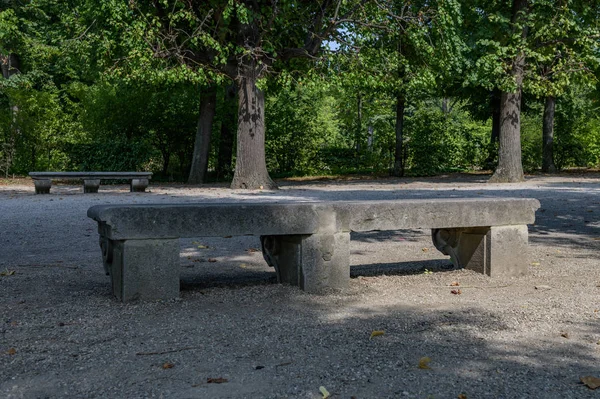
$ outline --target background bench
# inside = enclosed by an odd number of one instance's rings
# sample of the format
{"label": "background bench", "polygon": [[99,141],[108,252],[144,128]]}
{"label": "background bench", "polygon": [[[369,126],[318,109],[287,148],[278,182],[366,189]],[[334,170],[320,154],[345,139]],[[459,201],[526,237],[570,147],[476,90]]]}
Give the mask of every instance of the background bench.
{"label": "background bench", "polygon": [[88,209],[88,216],[97,221],[105,270],[111,277],[114,296],[123,301],[138,299],[165,299],[179,296],[180,237],[216,237],[250,235],[261,236],[263,254],[268,263],[276,268],[278,282],[295,285],[308,292],[319,293],[331,289],[344,289],[349,285],[350,232],[430,228],[435,247],[451,257],[455,267],[464,267],[492,276],[500,275],[517,276],[527,271],[527,225],[534,222],[536,210],[540,205],[537,199],[487,198],[483,199],[455,199],[298,203],[268,203],[97,205]]}
{"label": "background bench", "polygon": [[97,193],[102,179],[126,179],[130,181],[130,192],[144,192],[149,184],[149,180],[152,176],[152,172],[30,172],[29,175],[33,180],[36,194],[49,194],[53,179],[77,180],[83,180],[84,193]]}

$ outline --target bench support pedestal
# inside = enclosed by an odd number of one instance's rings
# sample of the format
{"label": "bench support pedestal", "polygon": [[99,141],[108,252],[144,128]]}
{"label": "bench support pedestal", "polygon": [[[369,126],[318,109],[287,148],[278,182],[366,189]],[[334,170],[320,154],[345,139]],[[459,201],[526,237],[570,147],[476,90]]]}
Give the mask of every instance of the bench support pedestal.
{"label": "bench support pedestal", "polygon": [[149,179],[143,178],[139,178],[141,179],[131,179],[130,186],[130,192],[145,192],[145,189],[148,187],[149,183]]}
{"label": "bench support pedestal", "polygon": [[342,290],[348,287],[350,275],[349,258],[349,251],[350,234],[346,232],[331,234],[293,235],[277,235],[261,236],[263,255],[268,264],[275,267],[279,283],[294,285],[309,293],[322,293],[330,289],[337,290]]}
{"label": "bench support pedestal", "polygon": [[528,261],[523,258],[527,256],[528,231],[526,225],[446,229],[432,229],[432,236],[433,242],[437,249],[443,253],[450,256],[455,267],[470,269],[492,277],[501,276],[517,276],[524,275],[527,271]]}
{"label": "bench support pedestal", "polygon": [[49,194],[50,192],[51,184],[51,180],[49,179],[36,179],[34,180],[35,192],[37,194]]}
{"label": "bench support pedestal", "polygon": [[84,193],[98,193],[99,188],[101,180],[99,179],[84,179],[83,183]]}
{"label": "bench support pedestal", "polygon": [[119,301],[126,302],[139,299],[144,300],[170,299],[179,297],[180,285],[180,273],[179,256],[180,248],[178,239],[142,240],[113,241],[100,238],[105,269],[111,277],[113,292]]}

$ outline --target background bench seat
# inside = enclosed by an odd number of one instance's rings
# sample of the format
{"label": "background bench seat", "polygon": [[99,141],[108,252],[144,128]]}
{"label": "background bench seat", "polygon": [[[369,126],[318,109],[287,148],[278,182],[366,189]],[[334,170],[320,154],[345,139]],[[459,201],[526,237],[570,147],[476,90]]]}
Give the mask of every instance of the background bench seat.
{"label": "background bench seat", "polygon": [[152,175],[152,172],[30,172],[29,175],[33,180],[36,194],[49,194],[51,186],[53,180],[61,179],[66,180],[83,180],[83,185],[84,193],[97,193],[102,179],[125,179],[130,181],[130,192],[144,192],[148,185]]}

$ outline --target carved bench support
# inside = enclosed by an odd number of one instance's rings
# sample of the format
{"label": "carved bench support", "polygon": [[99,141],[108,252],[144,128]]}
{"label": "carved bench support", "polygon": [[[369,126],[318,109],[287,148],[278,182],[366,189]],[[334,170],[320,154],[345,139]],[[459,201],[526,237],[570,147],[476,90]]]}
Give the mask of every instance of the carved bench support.
{"label": "carved bench support", "polygon": [[299,287],[308,293],[322,293],[328,289],[341,290],[348,287],[350,274],[349,261],[349,248],[350,234],[346,232],[331,234],[293,235],[277,235],[261,236],[263,255],[269,265],[275,267],[279,283],[288,284]]}
{"label": "carved bench support", "polygon": [[481,227],[473,228],[439,229],[432,229],[432,239],[435,247],[443,253],[450,256],[455,267],[470,269],[492,277],[499,276],[519,276],[526,273],[528,262],[523,258],[527,256],[528,231],[526,225],[518,225],[514,226]]}
{"label": "carved bench support", "polygon": [[130,186],[130,192],[145,192],[145,191],[149,184],[149,179],[143,178],[139,178],[141,179],[131,179]]}
{"label": "carved bench support", "polygon": [[126,302],[139,299],[144,300],[179,298],[180,280],[179,254],[180,248],[178,239],[135,240],[117,241],[101,238],[100,242],[105,270],[111,277],[113,293],[119,300]]}
{"label": "carved bench support", "polygon": [[84,193],[98,193],[99,188],[101,180],[99,179],[84,179],[83,182]]}
{"label": "carved bench support", "polygon": [[49,194],[50,192],[51,184],[51,180],[49,179],[37,179],[39,180],[34,180],[35,192],[37,194]]}

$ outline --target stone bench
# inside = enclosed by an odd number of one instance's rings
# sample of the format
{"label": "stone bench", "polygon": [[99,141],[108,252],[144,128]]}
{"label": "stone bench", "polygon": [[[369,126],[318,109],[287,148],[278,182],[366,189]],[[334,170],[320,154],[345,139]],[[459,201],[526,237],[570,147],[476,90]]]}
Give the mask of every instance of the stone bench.
{"label": "stone bench", "polygon": [[178,239],[184,237],[219,237],[253,235],[261,237],[263,255],[268,264],[275,267],[279,282],[298,286],[309,293],[319,293],[332,289],[344,289],[349,285],[350,232],[431,228],[435,248],[450,256],[456,268],[467,268],[492,276],[519,276],[527,271],[528,234],[527,225],[534,222],[536,210],[541,204],[535,199],[499,198],[481,199],[452,199],[295,203],[261,203],[98,205],[90,208],[86,214],[97,222],[105,271],[111,278],[114,295],[124,302],[137,299],[167,299],[179,296],[180,245]]}
{"label": "stone bench", "polygon": [[149,180],[152,176],[152,172],[30,172],[29,175],[33,180],[36,194],[49,194],[53,179],[74,180],[83,180],[84,193],[97,193],[102,179],[126,179],[130,181],[130,192],[144,192],[149,184]]}

